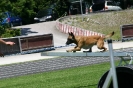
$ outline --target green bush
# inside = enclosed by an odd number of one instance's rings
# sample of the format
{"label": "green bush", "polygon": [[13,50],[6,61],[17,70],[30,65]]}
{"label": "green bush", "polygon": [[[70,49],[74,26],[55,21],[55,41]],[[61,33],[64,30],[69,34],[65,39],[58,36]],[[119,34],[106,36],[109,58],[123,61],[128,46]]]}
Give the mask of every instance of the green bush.
{"label": "green bush", "polygon": [[4,27],[0,26],[0,37],[4,32],[5,34],[5,31]]}
{"label": "green bush", "polygon": [[12,29],[8,28],[10,29],[5,29],[5,32],[0,36],[3,38],[11,37],[20,36],[21,34],[20,29]]}

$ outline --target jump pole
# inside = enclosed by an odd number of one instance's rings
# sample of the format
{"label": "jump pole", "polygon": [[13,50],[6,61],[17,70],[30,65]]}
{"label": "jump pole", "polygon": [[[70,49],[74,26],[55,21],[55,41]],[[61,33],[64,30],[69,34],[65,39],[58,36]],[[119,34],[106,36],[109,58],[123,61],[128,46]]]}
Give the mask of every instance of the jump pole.
{"label": "jump pole", "polygon": [[102,88],[108,88],[110,84],[112,79],[113,79],[113,88],[118,88],[118,84],[117,77],[116,70],[114,62],[114,56],[112,44],[112,40],[110,38],[108,41],[107,39],[109,49],[110,57],[110,61],[111,67],[106,79],[104,83]]}

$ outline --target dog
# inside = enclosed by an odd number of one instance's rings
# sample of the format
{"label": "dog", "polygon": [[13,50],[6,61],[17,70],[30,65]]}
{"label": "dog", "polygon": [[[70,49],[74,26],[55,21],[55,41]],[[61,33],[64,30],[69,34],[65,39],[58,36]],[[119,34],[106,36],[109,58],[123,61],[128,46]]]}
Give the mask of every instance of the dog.
{"label": "dog", "polygon": [[97,48],[101,50],[103,49],[103,51],[102,52],[107,50],[106,46],[105,48],[104,45],[104,40],[107,38],[109,38],[113,36],[114,35],[114,31],[109,34],[103,37],[99,36],[100,35],[88,36],[76,36],[71,32],[68,33],[69,35],[66,42],[66,45],[72,44],[73,43],[77,45],[72,49],[66,50],[68,52],[72,52],[81,51],[82,47],[84,49],[91,49],[88,51],[91,52],[92,51],[91,48],[95,45],[97,45]]}

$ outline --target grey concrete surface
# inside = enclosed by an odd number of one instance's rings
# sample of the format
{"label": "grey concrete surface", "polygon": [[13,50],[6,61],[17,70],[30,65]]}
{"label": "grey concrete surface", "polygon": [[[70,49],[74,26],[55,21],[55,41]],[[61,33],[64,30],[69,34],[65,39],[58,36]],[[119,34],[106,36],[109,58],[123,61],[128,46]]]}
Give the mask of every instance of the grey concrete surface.
{"label": "grey concrete surface", "polygon": [[62,33],[56,29],[55,24],[56,26],[56,21],[51,21],[49,22],[35,23],[36,24],[25,25],[14,27],[15,28],[20,28],[23,30],[21,32],[22,36],[39,35],[37,34],[47,34],[52,33],[54,38],[54,43],[55,47],[58,46],[64,46],[66,41],[67,35],[67,34]]}

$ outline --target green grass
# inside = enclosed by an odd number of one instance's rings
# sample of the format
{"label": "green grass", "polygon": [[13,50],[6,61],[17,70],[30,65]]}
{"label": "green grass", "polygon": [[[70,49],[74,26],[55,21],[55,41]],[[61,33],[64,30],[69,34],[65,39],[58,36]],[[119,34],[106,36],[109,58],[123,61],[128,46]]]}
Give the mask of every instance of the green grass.
{"label": "green grass", "polygon": [[[122,11],[115,11],[104,13],[89,14],[83,17],[84,16],[80,17],[82,16],[72,16],[69,18],[67,18],[63,21],[60,22],[64,23],[73,26],[88,30],[104,34],[106,34],[104,35],[108,34],[113,31],[115,32],[115,35],[111,38],[115,40],[120,40],[121,38],[120,26],[122,25],[129,24],[133,24],[133,17],[132,13],[133,15],[133,10],[124,10]],[[84,21],[83,19],[84,17]]]}
{"label": "green grass", "polygon": [[1,79],[0,82],[0,88],[96,88],[99,81],[99,80],[105,72],[109,70],[110,66],[110,64],[111,63],[107,62],[106,63],[90,65],[88,66],[83,66],[72,68],[65,69],[61,70],[52,71],[48,72],[40,73],[29,75],[22,76],[10,78],[5,79]]}

